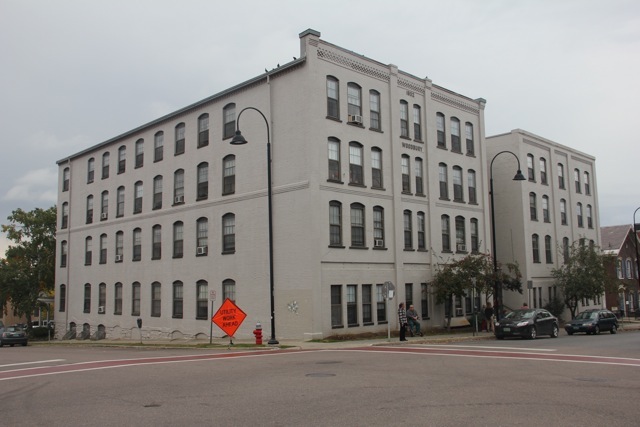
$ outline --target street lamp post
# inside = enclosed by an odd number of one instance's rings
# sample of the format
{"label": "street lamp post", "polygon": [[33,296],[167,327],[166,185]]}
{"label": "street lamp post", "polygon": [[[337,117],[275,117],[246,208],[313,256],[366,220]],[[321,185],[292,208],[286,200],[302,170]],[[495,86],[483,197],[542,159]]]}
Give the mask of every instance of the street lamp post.
{"label": "street lamp post", "polygon": [[499,283],[497,275],[498,269],[496,251],[496,232],[495,219],[494,198],[493,175],[492,169],[494,160],[501,154],[506,153],[512,154],[516,158],[518,166],[517,167],[517,172],[513,179],[513,180],[520,181],[526,180],[521,171],[519,159],[515,153],[507,150],[498,153],[493,157],[490,166],[490,192],[492,239],[492,246],[493,266],[495,278],[494,285],[494,309],[496,316],[496,320],[500,320],[501,316],[502,294],[502,288]]}
{"label": "street lamp post", "polygon": [[233,145],[242,145],[248,142],[242,135],[240,129],[240,117],[244,111],[250,109],[256,111],[261,115],[265,122],[267,130],[267,171],[268,203],[268,230],[269,252],[270,297],[271,334],[271,337],[267,344],[274,345],[280,344],[276,338],[275,330],[274,299],[274,278],[273,255],[273,243],[272,220],[272,190],[271,167],[271,152],[270,133],[268,121],[264,115],[259,109],[252,107],[246,107],[238,113],[237,124],[237,130],[233,138],[230,143]]}

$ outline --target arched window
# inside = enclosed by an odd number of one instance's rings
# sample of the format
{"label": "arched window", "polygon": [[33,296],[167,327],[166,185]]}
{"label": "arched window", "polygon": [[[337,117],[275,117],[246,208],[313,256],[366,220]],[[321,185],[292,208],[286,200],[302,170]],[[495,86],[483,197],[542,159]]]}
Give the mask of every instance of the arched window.
{"label": "arched window", "polygon": [[341,211],[342,205],[339,201],[331,201],[329,205],[329,213],[330,235],[330,241],[329,245],[333,246],[342,247],[342,224],[341,226],[342,215]]}
{"label": "arched window", "polygon": [[364,206],[359,203],[354,203],[350,205],[351,210],[350,214],[351,220],[351,247],[365,247],[365,221]]}
{"label": "arched window", "polygon": [[91,309],[91,284],[87,283],[84,286],[84,290],[83,309],[83,313],[90,313]]}
{"label": "arched window", "polygon": [[156,224],[152,228],[152,260],[156,260],[161,259],[161,225]]}
{"label": "arched window", "polygon": [[235,110],[236,106],[234,102],[226,105],[223,109],[223,138],[229,138],[234,136],[236,129],[236,114]]}
{"label": "arched window", "polygon": [[177,155],[185,153],[185,132],[186,128],[184,123],[179,123],[175,128],[175,150],[174,154]]}
{"label": "arched window", "polygon": [[59,288],[59,312],[65,312],[66,308],[66,286],[65,284],[61,284]]}
{"label": "arched window", "polygon": [[122,145],[118,150],[118,162],[117,173],[120,174],[125,172],[126,168],[126,146]]}
{"label": "arched window", "polygon": [[235,193],[235,176],[236,178],[235,169],[235,162],[236,160],[234,155],[228,155],[223,158],[223,195],[226,195]]}
{"label": "arched window", "polygon": [[462,153],[461,146],[461,139],[460,120],[453,116],[450,120],[451,144],[451,151],[453,152]]}
{"label": "arched window", "polygon": [[209,145],[209,116],[206,112],[198,118],[198,143],[197,147],[200,148]]}
{"label": "arched window", "polygon": [[109,176],[109,172],[110,154],[111,153],[107,152],[103,154],[102,159],[102,179],[107,179]]}
{"label": "arched window", "polygon": [[[199,280],[196,284],[196,319],[208,319],[208,285],[207,281],[203,280]],[[223,292],[223,301],[226,299],[224,295],[224,289]],[[234,293],[234,300],[235,298],[235,291]]]}
{"label": "arched window", "polygon": [[208,162],[203,162],[197,165],[197,195],[196,200],[204,200],[208,198]]}
{"label": "arched window", "polygon": [[161,130],[154,135],[154,162],[157,162],[163,160],[163,150],[164,138],[164,134]]}
{"label": "arched window", "polygon": [[339,80],[332,76],[327,76],[326,82],[327,92],[327,118],[339,119],[340,115],[339,106]]}
{"label": "arched window", "polygon": [[232,213],[227,213],[222,217],[223,245],[222,250],[223,254],[234,253],[235,251],[235,215]]}
{"label": "arched window", "polygon": [[183,291],[184,291],[183,287],[183,283],[180,281],[173,282],[172,297],[173,295],[172,302],[172,318],[183,318]]}
{"label": "arched window", "polygon": [[208,218],[202,217],[197,220],[197,247],[196,256],[203,256],[207,255],[208,251]]}

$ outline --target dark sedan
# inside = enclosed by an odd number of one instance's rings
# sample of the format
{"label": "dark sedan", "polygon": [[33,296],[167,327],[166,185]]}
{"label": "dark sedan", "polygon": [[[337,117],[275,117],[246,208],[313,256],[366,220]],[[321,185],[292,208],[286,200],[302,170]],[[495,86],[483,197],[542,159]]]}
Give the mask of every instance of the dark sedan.
{"label": "dark sedan", "polygon": [[27,346],[28,342],[28,338],[25,330],[17,326],[8,326],[3,328],[0,332],[0,347],[6,345],[10,345],[12,348],[15,344],[19,344],[23,346]]}
{"label": "dark sedan", "polygon": [[506,337],[520,337],[530,339],[534,339],[540,335],[548,335],[552,338],[557,338],[559,333],[559,326],[558,319],[545,309],[519,309],[507,313],[495,326],[495,335],[497,339],[503,339]]}
{"label": "dark sedan", "polygon": [[617,333],[618,323],[617,319],[614,313],[605,309],[590,309],[580,313],[572,320],[565,325],[565,329],[569,335],[578,332],[584,332],[587,334],[598,334],[602,331],[610,331],[611,335]]}

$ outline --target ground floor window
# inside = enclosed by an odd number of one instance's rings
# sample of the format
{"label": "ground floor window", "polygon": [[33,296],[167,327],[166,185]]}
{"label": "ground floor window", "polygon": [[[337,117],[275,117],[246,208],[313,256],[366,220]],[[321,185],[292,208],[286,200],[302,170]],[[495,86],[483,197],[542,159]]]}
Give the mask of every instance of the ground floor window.
{"label": "ground floor window", "polygon": [[342,316],[342,294],[341,296],[342,286],[340,285],[331,285],[331,316],[332,328],[338,328],[343,327]]}
{"label": "ground floor window", "polygon": [[347,285],[347,318],[348,326],[359,326],[358,320],[357,291],[357,285]]}

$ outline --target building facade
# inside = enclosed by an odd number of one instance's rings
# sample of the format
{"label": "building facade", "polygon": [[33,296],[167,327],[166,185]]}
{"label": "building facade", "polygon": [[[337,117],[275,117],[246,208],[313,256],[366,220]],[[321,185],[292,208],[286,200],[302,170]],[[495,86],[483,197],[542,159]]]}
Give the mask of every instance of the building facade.
{"label": "building facade", "polygon": [[638,236],[633,232],[633,226],[627,225],[601,227],[601,234],[602,248],[605,254],[609,255],[606,267],[608,275],[617,279],[619,285],[617,291],[610,291],[606,293],[606,308],[620,314],[623,309],[626,316],[635,316],[639,307],[639,287],[637,255]]}
{"label": "building facade", "polygon": [[[526,301],[530,307],[544,307],[554,296],[561,297],[555,288],[551,274],[552,268],[559,268],[569,254],[571,244],[588,244],[600,247],[599,213],[595,161],[594,157],[517,128],[509,133],[486,137],[487,159],[487,172],[493,177],[496,226],[496,257],[501,262],[518,262],[523,277],[524,289],[523,295],[512,293],[504,295],[504,304],[507,309],[519,308]],[[583,301],[584,308],[603,306],[602,298],[592,301]],[[525,177],[526,181],[512,181],[519,166]],[[509,154],[502,151],[509,151],[518,157],[520,164]]]}

